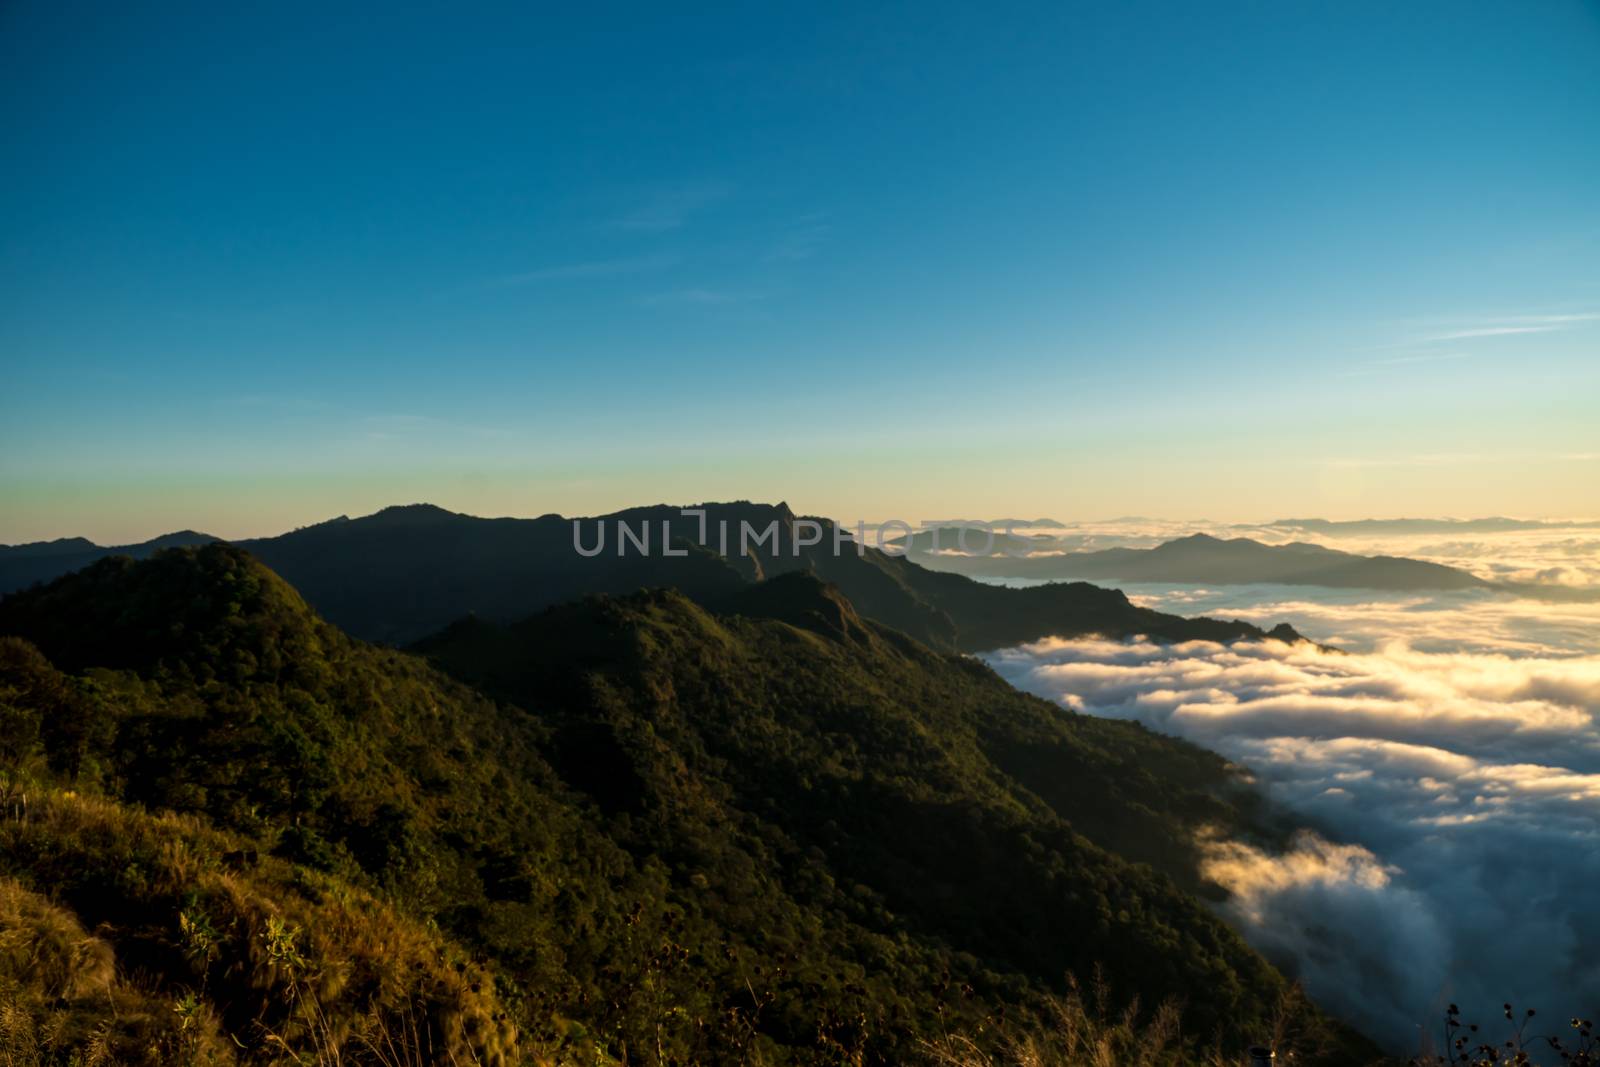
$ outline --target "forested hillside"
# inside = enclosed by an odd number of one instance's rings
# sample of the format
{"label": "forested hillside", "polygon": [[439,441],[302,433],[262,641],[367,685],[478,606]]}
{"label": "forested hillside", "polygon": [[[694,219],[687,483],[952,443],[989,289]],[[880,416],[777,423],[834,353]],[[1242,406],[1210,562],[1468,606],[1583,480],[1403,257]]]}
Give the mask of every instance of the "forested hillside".
{"label": "forested hillside", "polygon": [[[294,590],[241,550],[220,544],[165,552],[144,563],[115,558],[0,602],[0,697],[7,796],[0,847],[9,943],[67,960],[55,973],[5,963],[0,988],[34,1020],[31,1040],[64,1063],[98,1041],[129,1062],[276,1062],[292,1052],[315,1062],[387,1063],[384,1040],[464,1062],[897,1063],[916,1059],[926,1038],[950,1029],[990,1035],[1028,1014],[1071,973],[1102,968],[1122,996],[1183,999],[1190,1032],[1237,1047],[1263,1031],[1286,983],[1199,901],[1193,835],[1202,824],[1242,837],[1278,834],[1221,758],[1131,725],[1076,716],[1013,690],[983,666],[863,619],[837,591],[805,573],[742,586],[708,608],[670,590],[578,601],[507,627],[466,619],[409,653],[364,645],[319,619]],[[1310,1015],[1306,1027],[1354,1055],[1367,1045]]]}

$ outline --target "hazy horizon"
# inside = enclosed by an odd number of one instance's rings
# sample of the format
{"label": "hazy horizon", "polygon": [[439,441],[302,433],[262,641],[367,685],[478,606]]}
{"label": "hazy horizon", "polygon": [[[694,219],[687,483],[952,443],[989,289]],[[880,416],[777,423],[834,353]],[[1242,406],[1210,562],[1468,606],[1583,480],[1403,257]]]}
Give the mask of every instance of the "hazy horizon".
{"label": "hazy horizon", "polygon": [[1158,523],[1166,532],[1156,541],[1188,531],[1247,537],[1286,521],[1364,522],[1436,521],[1468,523],[1490,519],[1505,519],[1533,523],[1568,524],[1583,527],[1600,524],[1600,517],[1574,514],[1408,514],[1380,515],[1279,514],[1266,517],[1165,516],[1155,513],[1074,517],[1068,510],[1042,511],[1014,508],[981,513],[974,509],[949,508],[927,514],[895,514],[851,515],[842,511],[805,507],[791,498],[773,495],[728,497],[697,496],[679,500],[651,498],[621,500],[583,512],[554,507],[474,510],[453,506],[434,499],[394,499],[385,503],[285,519],[263,515],[259,524],[231,509],[176,510],[172,521],[142,518],[139,524],[110,522],[91,503],[80,513],[87,517],[84,525],[55,527],[50,521],[16,522],[21,512],[0,516],[0,546],[14,546],[81,537],[105,547],[136,544],[185,530],[231,540],[273,536],[340,518],[362,518],[396,506],[430,505],[473,517],[532,519],[555,513],[567,518],[586,518],[649,505],[685,506],[746,500],[767,505],[787,504],[796,514],[828,518],[851,527],[862,521],[869,527],[895,520],[924,525],[957,520],[991,522],[1004,518],[1054,521],[1069,527],[1107,527],[1137,523]]}

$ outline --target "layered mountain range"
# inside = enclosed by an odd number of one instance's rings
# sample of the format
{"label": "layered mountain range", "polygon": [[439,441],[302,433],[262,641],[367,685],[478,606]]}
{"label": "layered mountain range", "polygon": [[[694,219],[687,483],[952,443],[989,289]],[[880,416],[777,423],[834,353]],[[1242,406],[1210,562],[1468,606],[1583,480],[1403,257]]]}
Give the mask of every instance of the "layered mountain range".
{"label": "layered mountain range", "polygon": [[[1495,589],[1495,585],[1459,569],[1424,561],[1391,556],[1363,556],[1305,542],[1269,545],[1245,538],[1220,539],[1200,532],[1146,549],[1119,547],[1097,551],[1051,552],[1038,539],[997,535],[994,551],[978,554],[989,546],[981,533],[969,532],[963,542],[958,528],[941,530],[936,550],[932,531],[911,541],[910,556],[927,566],[953,572],[997,577],[1051,580],[1077,578],[1139,582],[1187,582],[1224,584],[1269,583],[1397,590]],[[975,549],[964,554],[958,550],[963,543]]]}
{"label": "layered mountain range", "polygon": [[[1090,551],[1082,546],[1089,536],[994,532],[992,537],[982,528],[947,526],[922,530],[887,542],[921,565],[939,571],[990,579],[1015,579],[1043,582],[1074,580],[1212,584],[1281,584],[1402,592],[1475,590],[1555,601],[1591,601],[1600,596],[1600,590],[1549,584],[1487,580],[1462,569],[1433,562],[1389,555],[1361,555],[1307,542],[1267,544],[1248,538],[1220,538],[1199,532],[1148,548],[1118,547]],[[1315,532],[1333,537],[1335,532],[1307,524]],[[1486,530],[1519,529],[1524,527],[1489,525]]]}
{"label": "layered mountain range", "polygon": [[[292,581],[330,619],[362,638],[398,643],[419,639],[467,612],[501,620],[588,592],[619,592],[669,584],[697,598],[714,597],[763,576],[809,570],[839,584],[866,614],[935,645],[974,651],[1031,640],[1048,633],[1079,634],[1110,622],[1108,633],[1148,632],[1156,636],[1238,636],[1248,631],[1141,616],[1117,594],[1074,585],[1041,592],[950,582],[947,575],[1044,583],[1099,582],[1303,585],[1393,591],[1484,591],[1551,600],[1591,600],[1600,592],[1581,588],[1486,580],[1459,568],[1405,557],[1360,555],[1306,542],[1269,545],[1254,540],[1194,534],[1148,548],[1070,549],[1088,538],[1033,531],[1061,526],[1046,519],[985,524],[994,534],[952,523],[886,539],[890,553],[867,546],[858,555],[850,531],[841,532],[843,551],[836,550],[833,523],[796,517],[784,504],[703,504],[704,521],[668,506],[637,508],[598,517],[478,518],[426,505],[395,506],[359,519],[339,518],[281,535],[238,542]],[[182,530],[140,544],[104,547],[80,538],[0,547],[0,593],[27,587],[117,554],[143,559],[161,548],[208,543],[214,537]],[[1285,520],[1284,525],[1328,535],[1365,530],[1373,523],[1331,524],[1323,520]],[[1497,531],[1529,527],[1519,520],[1477,520],[1449,525]],[[741,528],[762,532],[777,522],[777,539],[738,548]],[[649,553],[618,536],[617,523],[654,538]],[[574,524],[580,542],[592,551],[602,530],[609,539],[595,556],[575,551]],[[822,531],[814,544],[795,524],[812,522]],[[718,530],[731,531],[732,544],[719,544]],[[1000,532],[1010,522],[1025,532]]]}
{"label": "layered mountain range", "polygon": [[[1202,901],[1223,895],[1200,875],[1202,841],[1218,836],[1280,846],[1289,832],[1239,771],[1208,752],[1129,723],[1084,717],[1018,692],[954,646],[1009,627],[987,617],[984,587],[869,554],[779,567],[781,556],[733,561],[698,551],[666,559],[699,584],[516,608],[470,556],[500,546],[481,568],[522,560],[503,580],[555,601],[534,579],[557,568],[518,554],[557,527],[401,509],[245,547],[215,544],[109,558],[0,600],[0,769],[9,804],[0,826],[0,909],[16,953],[0,956],[0,983],[40,1043],[129,1062],[796,1063],[907,1063],[953,1032],[983,1048],[1043,1019],[1066,974],[1103,976],[1111,1005],[1180,1003],[1190,1048],[1235,1049],[1293,1018],[1305,1062],[1365,1063],[1373,1048],[1308,1005]],[[1027,624],[1262,637],[1251,628],[1140,612],[1106,590],[1062,586]],[[466,611],[406,652],[350,637],[311,606],[318,600],[371,626],[390,605],[407,633],[459,606]],[[874,617],[898,612],[924,629],[932,644]],[[270,556],[307,583],[299,591],[261,561]],[[640,581],[597,565],[589,580]],[[877,607],[868,612],[843,592],[848,581]]]}
{"label": "layered mountain range", "polygon": [[[297,588],[320,614],[357,637],[398,645],[417,640],[466,615],[504,622],[587,593],[627,593],[646,587],[673,587],[699,602],[711,603],[763,578],[796,571],[807,571],[838,586],[862,614],[938,648],[980,651],[1051,635],[1147,635],[1169,639],[1262,637],[1264,632],[1247,623],[1183,618],[1133,606],[1120,592],[1079,583],[1010,590],[927,569],[912,560],[848,541],[836,548],[832,522],[798,519],[786,505],[736,503],[701,505],[705,523],[671,506],[644,507],[582,520],[550,515],[535,519],[477,518],[426,505],[391,507],[364,518],[339,518],[278,536],[237,542]],[[81,541],[12,548],[0,553],[0,591],[13,590],[116,554],[142,558],[162,546],[211,540],[186,532],[123,548],[84,548]],[[620,538],[618,524],[653,537],[649,553]],[[764,532],[776,526],[772,539],[741,544],[741,530]],[[608,538],[598,555],[583,556],[574,545],[592,549],[602,529]],[[1290,641],[1299,636],[1283,625],[1272,635]],[[797,526],[803,522],[816,523],[815,541]]]}

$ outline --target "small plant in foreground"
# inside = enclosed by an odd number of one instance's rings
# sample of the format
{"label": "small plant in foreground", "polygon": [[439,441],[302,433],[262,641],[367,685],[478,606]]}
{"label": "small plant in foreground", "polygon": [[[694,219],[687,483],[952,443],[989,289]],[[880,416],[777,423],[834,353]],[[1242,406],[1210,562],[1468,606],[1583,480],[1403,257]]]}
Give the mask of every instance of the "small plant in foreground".
{"label": "small plant in foreground", "polygon": [[1528,1030],[1538,1012],[1530,1007],[1519,1015],[1509,1002],[1503,1005],[1504,1018],[1510,1025],[1506,1036],[1497,1042],[1481,1036],[1478,1023],[1463,1023],[1458,1005],[1448,1005],[1444,1021],[1445,1054],[1420,1056],[1409,1061],[1412,1067],[1493,1067],[1500,1064],[1523,1065],[1558,1062],[1569,1067],[1600,1067],[1600,1046],[1591,1019],[1575,1017],[1570,1019],[1567,1033],[1562,1036],[1530,1034]]}

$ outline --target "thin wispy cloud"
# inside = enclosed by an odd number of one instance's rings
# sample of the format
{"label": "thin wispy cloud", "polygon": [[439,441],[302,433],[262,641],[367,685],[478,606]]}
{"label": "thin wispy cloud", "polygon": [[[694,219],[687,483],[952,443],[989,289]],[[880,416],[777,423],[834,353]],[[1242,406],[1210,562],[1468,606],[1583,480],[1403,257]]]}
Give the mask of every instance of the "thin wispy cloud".
{"label": "thin wispy cloud", "polygon": [[1340,376],[1345,377],[1375,374],[1416,365],[1465,360],[1472,358],[1470,353],[1458,351],[1435,352],[1426,351],[1393,357],[1366,361],[1343,372]]}
{"label": "thin wispy cloud", "polygon": [[225,398],[225,402],[272,413],[297,422],[313,422],[325,428],[326,432],[345,440],[384,442],[435,440],[444,437],[487,439],[500,439],[508,435],[505,429],[478,421],[463,421],[420,412],[374,410],[349,406],[314,396],[290,393],[249,393]]}
{"label": "thin wispy cloud", "polygon": [[1465,352],[1435,352],[1431,353],[1419,353],[1372,361],[1371,366],[1391,366],[1421,363],[1470,359],[1471,355]]}
{"label": "thin wispy cloud", "polygon": [[692,216],[731,195],[733,188],[725,183],[706,182],[657,189],[644,196],[632,209],[611,220],[610,225],[617,229],[647,233],[668,231],[682,228]]}
{"label": "thin wispy cloud", "polygon": [[765,299],[765,294],[753,293],[744,293],[712,288],[687,288],[652,294],[643,298],[641,303],[647,306],[711,306],[737,304]]}
{"label": "thin wispy cloud", "polygon": [[[1554,334],[1580,329],[1600,320],[1600,312],[1583,311],[1543,314],[1521,314],[1474,316],[1444,316],[1422,317],[1390,322],[1389,328],[1404,330],[1408,335],[1403,339],[1375,346],[1365,351],[1422,350],[1404,353],[1391,359],[1367,361],[1361,366],[1376,367],[1424,361],[1430,354],[1428,346],[1492,339]],[[1459,358],[1454,355],[1439,354],[1434,358]]]}
{"label": "thin wispy cloud", "polygon": [[1480,453],[1432,453],[1378,457],[1336,457],[1323,459],[1323,466],[1333,468],[1442,467],[1459,465],[1516,464],[1532,464],[1558,462],[1589,461],[1600,457],[1600,453],[1586,452],[1509,452],[1488,454]]}
{"label": "thin wispy cloud", "polygon": [[1342,469],[1402,467],[1439,467],[1490,462],[1494,460],[1481,454],[1450,454],[1425,454],[1391,457],[1338,457],[1325,460],[1323,466]]}
{"label": "thin wispy cloud", "polygon": [[1409,343],[1437,343],[1495,337],[1550,333],[1564,331],[1600,320],[1600,312],[1570,312],[1554,314],[1516,314],[1512,315],[1442,318],[1416,320],[1412,325],[1430,330],[1427,334]]}
{"label": "thin wispy cloud", "polygon": [[557,265],[503,276],[495,280],[495,284],[510,287],[560,281],[598,279],[652,272],[669,268],[681,262],[681,257],[670,252],[650,255],[596,260]]}
{"label": "thin wispy cloud", "polygon": [[509,435],[507,429],[476,422],[466,422],[428,415],[388,412],[360,414],[351,420],[350,427],[354,439],[383,444],[406,443],[419,446],[437,443],[447,439],[494,441],[506,439]]}
{"label": "thin wispy cloud", "polygon": [[1491,316],[1474,319],[1470,318],[1442,320],[1447,323],[1489,325],[1495,324],[1514,325],[1561,326],[1594,321],[1600,321],[1600,312],[1582,312],[1576,313]]}
{"label": "thin wispy cloud", "polygon": [[1507,326],[1485,327],[1457,330],[1434,335],[1426,339],[1431,342],[1438,342],[1496,336],[1554,332],[1564,327],[1550,324],[1549,325]]}
{"label": "thin wispy cloud", "polygon": [[811,258],[826,240],[832,229],[825,212],[812,212],[797,218],[780,236],[763,258],[769,262],[793,262]]}

